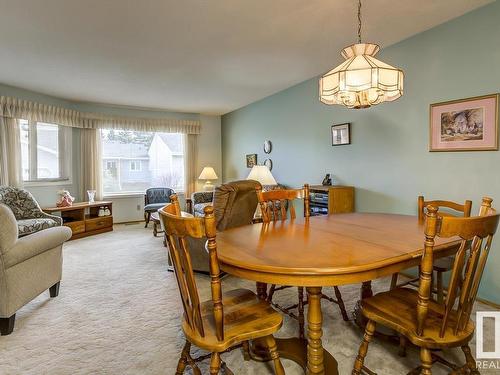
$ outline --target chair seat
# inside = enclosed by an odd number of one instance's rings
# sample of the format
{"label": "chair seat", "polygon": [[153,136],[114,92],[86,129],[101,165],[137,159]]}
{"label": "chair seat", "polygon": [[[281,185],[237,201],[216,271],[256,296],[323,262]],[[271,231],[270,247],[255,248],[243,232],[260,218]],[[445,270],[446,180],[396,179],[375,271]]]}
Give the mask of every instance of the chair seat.
{"label": "chair seat", "polygon": [[228,348],[244,341],[273,334],[282,326],[282,316],[269,305],[266,301],[260,300],[254,292],[244,289],[236,289],[223,294],[224,318],[224,340],[218,341],[216,335],[213,317],[213,304],[212,300],[201,303],[201,312],[203,324],[205,331],[204,337],[200,337],[197,333],[193,332],[184,318],[182,325],[183,331],[190,342],[203,349],[208,347],[213,351],[221,352]]}
{"label": "chair seat", "polygon": [[454,258],[455,257],[449,256],[451,257],[446,257],[440,258],[435,260],[433,264],[433,269],[436,271],[441,272],[445,272],[449,271],[453,268]]}
{"label": "chair seat", "polygon": [[443,306],[432,300],[429,301],[429,308],[423,335],[418,337],[417,332],[417,305],[418,291],[407,288],[397,288],[392,290],[378,294],[372,297],[362,300],[362,309],[363,313],[367,318],[397,331],[405,336],[415,345],[431,349],[436,349],[446,347],[455,347],[466,343],[471,339],[474,332],[474,324],[470,319],[464,330],[454,336],[453,330],[457,317],[454,311],[450,312],[449,322],[443,338],[439,337],[439,332],[441,325],[444,312]]}
{"label": "chair seat", "polygon": [[25,236],[39,231],[53,227],[59,226],[59,223],[52,219],[48,218],[33,218],[31,219],[25,219],[17,220],[19,237]]}
{"label": "chair seat", "polygon": [[153,204],[149,204],[144,207],[144,211],[147,212],[155,212],[169,203],[151,203]]}

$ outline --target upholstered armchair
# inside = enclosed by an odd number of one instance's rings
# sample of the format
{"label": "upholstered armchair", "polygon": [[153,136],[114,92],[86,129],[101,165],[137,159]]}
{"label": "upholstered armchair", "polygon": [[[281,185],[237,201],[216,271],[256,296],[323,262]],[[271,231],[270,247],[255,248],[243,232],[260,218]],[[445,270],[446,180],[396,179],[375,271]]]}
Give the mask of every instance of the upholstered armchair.
{"label": "upholstered armchair", "polygon": [[[218,186],[213,193],[213,203],[205,202],[203,203],[213,204],[217,230],[222,231],[234,227],[251,224],[258,204],[256,192],[256,187],[261,185],[256,181],[250,180],[232,181],[231,182]],[[196,272],[209,273],[209,259],[205,247],[206,239],[199,239],[187,238],[193,267]]]}
{"label": "upholstered armchair", "polygon": [[62,225],[62,220],[60,217],[43,212],[31,193],[26,190],[7,186],[0,186],[0,203],[7,205],[13,213],[16,219],[18,227],[18,232],[19,238],[45,229]]}
{"label": "upholstered armchair", "polygon": [[196,217],[204,217],[204,208],[209,205],[213,204],[214,195],[214,191],[203,191],[201,192],[195,192],[191,195],[191,199],[186,199],[187,211],[192,214]]}
{"label": "upholstered armchair", "polygon": [[62,246],[64,242],[71,238],[72,233],[70,228],[63,226],[52,227],[23,237],[18,238],[18,223],[11,209],[4,204],[0,204],[0,255],[0,335],[7,335],[11,333],[14,327],[16,312],[22,307],[44,291],[49,289],[51,297],[57,297],[59,290],[59,286],[62,275]]}
{"label": "upholstered armchair", "polygon": [[168,203],[170,203],[170,196],[176,192],[170,188],[150,188],[146,190],[145,197],[144,210],[145,228],[147,227],[150,220],[151,214],[157,211]]}

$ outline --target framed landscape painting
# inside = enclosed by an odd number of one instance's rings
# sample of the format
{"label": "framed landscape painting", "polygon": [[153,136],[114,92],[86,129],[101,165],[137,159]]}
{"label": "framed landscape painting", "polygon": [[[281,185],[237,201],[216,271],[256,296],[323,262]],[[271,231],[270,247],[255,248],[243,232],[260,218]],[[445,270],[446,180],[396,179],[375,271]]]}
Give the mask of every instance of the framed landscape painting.
{"label": "framed landscape painting", "polygon": [[482,96],[433,104],[430,107],[430,151],[475,151],[498,150],[498,104],[499,94]]}

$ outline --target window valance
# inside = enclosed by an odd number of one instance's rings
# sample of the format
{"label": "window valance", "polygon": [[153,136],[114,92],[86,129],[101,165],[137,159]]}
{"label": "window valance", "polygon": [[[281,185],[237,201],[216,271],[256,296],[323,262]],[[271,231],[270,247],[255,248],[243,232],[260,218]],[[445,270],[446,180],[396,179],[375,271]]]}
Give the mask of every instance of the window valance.
{"label": "window valance", "polygon": [[79,128],[102,129],[117,129],[141,131],[152,131],[176,133],[191,134],[200,134],[200,120],[182,120],[163,118],[146,118],[113,116],[97,113],[83,112],[56,106],[48,105],[6,96],[0,96],[0,116],[8,118],[20,118],[33,121],[52,123],[60,125]]}

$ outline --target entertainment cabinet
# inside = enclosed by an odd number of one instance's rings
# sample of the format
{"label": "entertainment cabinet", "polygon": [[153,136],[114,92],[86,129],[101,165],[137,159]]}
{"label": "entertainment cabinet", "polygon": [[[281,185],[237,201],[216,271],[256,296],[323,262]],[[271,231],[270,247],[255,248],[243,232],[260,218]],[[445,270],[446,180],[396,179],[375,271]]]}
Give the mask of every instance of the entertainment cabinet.
{"label": "entertainment cabinet", "polygon": [[[113,229],[112,201],[97,201],[92,203],[84,202],[75,203],[71,206],[65,207],[59,207],[43,208],[43,211],[51,214],[59,212],[61,217],[63,220],[63,224],[71,229],[73,234],[71,240],[114,230]],[[100,207],[107,207],[111,214],[107,216],[98,216]]]}
{"label": "entertainment cabinet", "polygon": [[310,210],[311,216],[341,213],[347,213],[354,212],[354,187],[350,186],[334,186],[312,185],[310,188]]}

